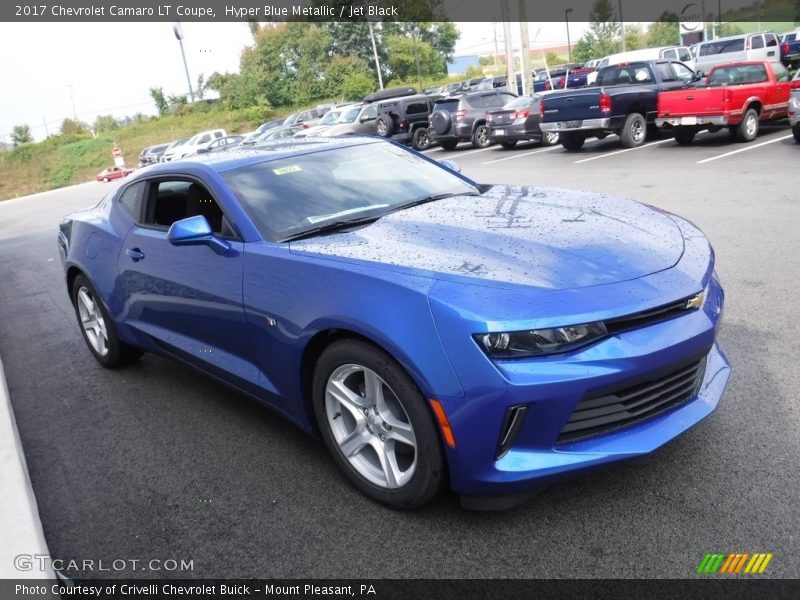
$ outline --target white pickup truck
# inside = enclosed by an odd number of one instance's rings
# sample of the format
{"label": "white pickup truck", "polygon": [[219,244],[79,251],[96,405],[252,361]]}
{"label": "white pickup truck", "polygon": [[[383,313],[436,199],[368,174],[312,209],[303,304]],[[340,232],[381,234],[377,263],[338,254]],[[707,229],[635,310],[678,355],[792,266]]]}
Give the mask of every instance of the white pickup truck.
{"label": "white pickup truck", "polygon": [[167,150],[164,154],[164,161],[169,161],[178,160],[188,155],[196,153],[198,149],[205,148],[213,141],[227,135],[225,129],[217,129],[201,132],[196,134],[183,144]]}

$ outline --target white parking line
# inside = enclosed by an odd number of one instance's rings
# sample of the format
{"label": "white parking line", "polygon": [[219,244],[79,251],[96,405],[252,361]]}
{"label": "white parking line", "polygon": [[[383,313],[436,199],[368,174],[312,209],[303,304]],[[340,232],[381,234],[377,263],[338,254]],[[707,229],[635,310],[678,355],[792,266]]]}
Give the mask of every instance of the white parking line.
{"label": "white parking line", "polygon": [[623,153],[637,150],[651,146],[675,141],[672,137],[668,139],[662,140],[655,142],[647,143],[637,147],[624,149],[612,152],[602,154],[588,158],[575,161],[573,164],[578,164],[587,162]]}
{"label": "white parking line", "polygon": [[549,151],[560,148],[559,145],[549,146],[551,147],[541,148],[533,151],[522,153],[517,153],[510,156],[505,157],[481,163],[483,165],[487,165],[504,161],[527,156],[540,153]]}
{"label": "white parking line", "polygon": [[776,142],[788,139],[794,137],[791,134],[769,140],[758,144],[748,145],[748,146],[719,155],[704,159],[696,162],[696,164],[702,164],[733,155],[767,145]]}

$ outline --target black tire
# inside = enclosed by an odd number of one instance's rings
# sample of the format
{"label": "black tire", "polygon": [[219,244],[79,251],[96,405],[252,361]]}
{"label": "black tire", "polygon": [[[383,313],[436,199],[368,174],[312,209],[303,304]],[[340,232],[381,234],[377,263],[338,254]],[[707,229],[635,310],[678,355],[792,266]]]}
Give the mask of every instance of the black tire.
{"label": "black tire", "polygon": [[558,144],[560,140],[560,134],[557,132],[548,131],[550,132],[542,132],[542,136],[540,142],[542,146],[552,146]]}
{"label": "black tire", "polygon": [[492,144],[491,140],[489,136],[489,131],[487,125],[480,125],[475,128],[472,137],[472,143],[473,147],[478,148],[486,148]]}
{"label": "black tire", "polygon": [[388,137],[392,134],[394,127],[393,119],[388,115],[381,115],[376,121],[376,132],[378,136],[384,137]]}
{"label": "black tire", "polygon": [[412,136],[412,145],[416,150],[421,151],[425,150],[431,147],[432,143],[432,139],[426,127],[419,127],[414,132]]}
{"label": "black tire", "polygon": [[456,140],[445,140],[447,141],[443,141],[439,142],[440,146],[445,150],[451,151],[455,149],[458,145],[458,141]]}
{"label": "black tire", "polygon": [[[95,359],[104,367],[113,368],[134,362],[145,353],[140,349],[126,344],[119,339],[113,323],[102,301],[92,285],[84,275],[78,275],[72,284],[71,297],[75,312],[84,340]],[[89,334],[84,326],[84,320],[81,315],[81,311],[87,308],[84,303],[83,293],[91,302],[95,311],[99,313],[106,336],[106,351],[102,352],[95,348]],[[83,305],[83,309],[79,306],[79,302]]]}
{"label": "black tire", "polygon": [[626,148],[633,148],[641,146],[645,143],[647,136],[647,124],[644,116],[639,113],[630,113],[627,117],[619,135],[621,140],[622,146]]}
{"label": "black tire", "polygon": [[794,126],[792,130],[793,136],[796,142],[800,144],[800,124]]}
{"label": "black tire", "polygon": [[560,133],[560,143],[565,149],[572,152],[580,150],[584,146],[585,139],[582,135],[574,133]]}
{"label": "black tire", "polygon": [[[439,494],[447,480],[444,453],[436,426],[422,394],[401,366],[388,354],[375,346],[359,340],[343,340],[334,343],[324,350],[315,367],[312,390],[314,412],[324,441],[336,464],[355,487],[368,497],[396,509],[415,509],[427,504]],[[345,456],[336,437],[343,432],[333,432],[331,421],[346,430],[346,420],[350,420],[355,428],[354,414],[360,414],[361,408],[351,408],[355,413],[342,413],[341,404],[330,406],[337,414],[329,418],[327,386],[330,379],[338,374],[347,365],[363,368],[371,371],[383,380],[383,396],[397,401],[402,409],[402,423],[412,428],[416,445],[414,466],[407,481],[398,487],[391,488],[371,481],[360,471],[356,460]],[[380,431],[392,436],[378,424],[368,422],[379,412],[366,408],[368,415],[362,433],[367,439],[353,454],[365,459],[378,455],[372,443],[380,445],[375,438]],[[369,402],[363,374],[357,370],[350,376],[355,384],[351,390],[361,389],[354,396],[367,407]],[[364,387],[358,387],[360,374]],[[392,443],[392,452],[397,452],[396,445]],[[337,402],[332,396],[330,402]]]}
{"label": "black tire", "polygon": [[674,138],[677,143],[681,145],[687,145],[691,144],[696,134],[696,130],[689,128],[680,126],[675,128],[674,133]]}
{"label": "black tire", "polygon": [[510,149],[514,148],[517,144],[517,140],[512,140],[508,141],[504,141],[499,144],[505,149]]}
{"label": "black tire", "polygon": [[430,118],[431,126],[437,135],[444,135],[451,130],[452,122],[452,116],[448,110],[437,110],[432,113]]}
{"label": "black tire", "polygon": [[759,127],[759,117],[758,113],[755,109],[751,108],[746,111],[741,121],[735,129],[736,139],[741,142],[749,142],[755,139],[757,135]]}

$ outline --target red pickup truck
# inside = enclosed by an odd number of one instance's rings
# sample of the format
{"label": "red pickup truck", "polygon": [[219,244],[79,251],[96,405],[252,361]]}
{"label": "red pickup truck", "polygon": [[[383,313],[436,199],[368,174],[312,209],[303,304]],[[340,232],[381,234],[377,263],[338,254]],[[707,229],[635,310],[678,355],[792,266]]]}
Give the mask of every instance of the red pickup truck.
{"label": "red pickup truck", "polygon": [[706,129],[714,133],[728,126],[732,138],[741,141],[751,141],[756,137],[760,121],[784,118],[788,117],[788,103],[791,90],[790,75],[780,63],[761,61],[751,61],[718,65],[709,72],[704,82],[685,88],[659,92],[656,126],[672,132],[678,144],[690,144],[698,131]]}

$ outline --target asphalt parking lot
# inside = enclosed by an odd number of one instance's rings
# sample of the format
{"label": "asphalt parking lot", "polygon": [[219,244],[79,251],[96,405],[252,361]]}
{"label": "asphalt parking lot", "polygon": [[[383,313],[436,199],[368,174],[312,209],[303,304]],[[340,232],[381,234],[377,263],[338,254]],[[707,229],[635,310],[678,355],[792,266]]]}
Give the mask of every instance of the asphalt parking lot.
{"label": "asphalt parking lot", "polygon": [[800,538],[796,519],[800,512],[800,372],[795,365],[800,346],[797,300],[800,296],[797,176],[800,150],[787,126],[766,127],[752,144],[730,143],[726,133],[700,135],[691,147],[679,147],[670,139],[655,140],[638,149],[623,150],[614,136],[588,144],[578,153],[533,145],[475,150],[466,144],[451,153],[431,148],[426,155],[458,161],[465,174],[481,182],[586,189],[633,198],[683,215],[701,227],[712,241],[727,299],[721,343],[734,367],[729,387],[718,410],[707,420],[652,455],[589,474],[551,488],[519,508],[504,513],[474,513],[461,510],[457,498],[449,494],[427,509],[411,513],[393,512],[362,497],[338,473],[320,441],[308,437],[266,409],[166,359],[148,355],[135,365],[116,371],[103,370],[85,348],[69,304],[56,247],[56,226],[61,215],[97,202],[112,186],[96,183],[0,203],[0,349],[51,556],[66,559],[192,559],[193,572],[140,572],[129,568],[101,576],[280,577],[692,577],[705,552],[770,552],[775,554],[765,577],[800,576]]}

